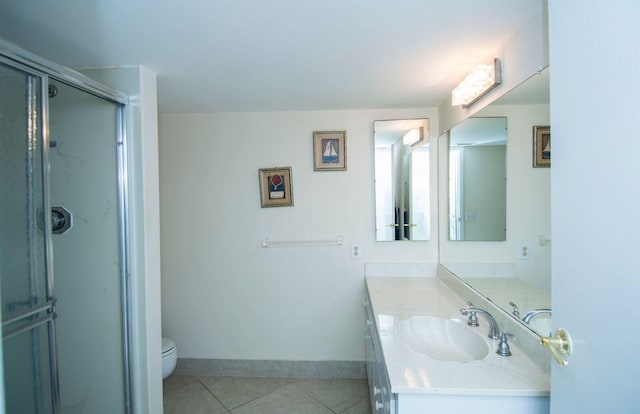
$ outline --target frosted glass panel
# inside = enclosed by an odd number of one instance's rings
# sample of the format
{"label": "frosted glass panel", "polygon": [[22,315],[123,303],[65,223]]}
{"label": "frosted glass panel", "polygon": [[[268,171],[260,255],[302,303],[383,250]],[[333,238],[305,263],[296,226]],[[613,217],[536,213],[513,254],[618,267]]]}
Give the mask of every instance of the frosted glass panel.
{"label": "frosted glass panel", "polygon": [[7,413],[53,413],[53,407],[50,365],[48,324],[45,324],[5,340],[3,344],[3,359],[5,374],[5,393]]}
{"label": "frosted glass panel", "polygon": [[47,414],[53,412],[54,404],[51,364],[50,337],[49,322],[32,327],[37,318],[46,318],[48,309],[36,310],[47,302],[47,284],[44,221],[45,217],[44,176],[42,149],[43,139],[41,94],[42,80],[19,70],[0,63],[0,195],[0,274],[2,297],[3,339],[3,361],[6,407],[8,413],[30,413]]}
{"label": "frosted glass panel", "polygon": [[43,206],[42,165],[40,97],[40,80],[0,64],[0,178],[0,227],[2,234],[0,241],[0,251],[2,303],[2,316],[6,319],[25,310],[32,306],[46,301],[46,283],[43,229]]}
{"label": "frosted glass panel", "polygon": [[117,136],[117,105],[67,85],[56,83],[58,94],[49,100],[50,116],[50,138],[53,144],[49,154],[50,165],[50,198],[52,206],[63,206],[74,215],[73,227],[66,233],[52,236],[58,317],[56,321],[61,402],[62,413],[71,413],[80,406],[85,413],[98,414],[115,414],[124,412],[125,400],[121,297],[120,257],[116,146]]}

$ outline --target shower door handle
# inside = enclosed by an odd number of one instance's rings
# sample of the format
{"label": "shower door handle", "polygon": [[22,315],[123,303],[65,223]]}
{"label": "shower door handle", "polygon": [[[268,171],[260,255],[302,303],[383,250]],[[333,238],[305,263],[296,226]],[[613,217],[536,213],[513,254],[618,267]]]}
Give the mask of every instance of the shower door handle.
{"label": "shower door handle", "polygon": [[51,207],[51,212],[52,234],[62,234],[70,230],[73,224],[73,214],[64,207],[61,206]]}
{"label": "shower door handle", "polygon": [[56,299],[52,298],[42,305],[31,308],[2,321],[2,334],[3,340],[11,337],[34,328],[45,323],[55,320],[57,316],[56,309]]}

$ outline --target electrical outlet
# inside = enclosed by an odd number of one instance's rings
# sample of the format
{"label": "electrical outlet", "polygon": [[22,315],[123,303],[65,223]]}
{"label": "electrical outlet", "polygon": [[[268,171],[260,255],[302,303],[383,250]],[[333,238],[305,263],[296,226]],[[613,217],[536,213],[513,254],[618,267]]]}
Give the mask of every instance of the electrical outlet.
{"label": "electrical outlet", "polygon": [[522,260],[528,260],[530,255],[530,250],[528,246],[529,245],[521,245],[520,249],[519,250],[519,259]]}
{"label": "electrical outlet", "polygon": [[359,244],[358,244],[355,243],[351,245],[351,258],[354,259],[360,259],[361,255],[361,250]]}

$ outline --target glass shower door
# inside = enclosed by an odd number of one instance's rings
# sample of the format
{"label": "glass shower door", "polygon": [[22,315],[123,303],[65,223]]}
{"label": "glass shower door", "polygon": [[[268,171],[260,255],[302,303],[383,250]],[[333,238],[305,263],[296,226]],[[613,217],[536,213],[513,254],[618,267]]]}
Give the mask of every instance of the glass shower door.
{"label": "glass shower door", "polygon": [[0,57],[0,235],[0,276],[5,396],[7,413],[55,413],[57,409],[57,378],[55,356],[55,300],[53,296],[50,233],[51,228],[47,196],[45,134],[43,90],[46,86],[45,78]]}

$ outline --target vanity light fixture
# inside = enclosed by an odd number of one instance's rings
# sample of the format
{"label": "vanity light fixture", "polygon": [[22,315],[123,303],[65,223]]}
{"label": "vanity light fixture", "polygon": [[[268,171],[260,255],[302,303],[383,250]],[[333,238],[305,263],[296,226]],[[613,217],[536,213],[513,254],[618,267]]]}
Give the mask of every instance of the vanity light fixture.
{"label": "vanity light fixture", "polygon": [[419,141],[421,138],[421,130],[417,128],[415,128],[410,130],[406,133],[405,134],[402,139],[403,141],[403,145],[408,146],[412,145]]}
{"label": "vanity light fixture", "polygon": [[424,127],[420,126],[422,127],[412,129],[405,133],[402,139],[404,146],[418,146],[422,145],[427,142],[424,135]]}
{"label": "vanity light fixture", "polygon": [[494,58],[491,63],[479,65],[470,73],[465,78],[452,92],[452,106],[461,106],[466,109],[476,102],[494,88],[501,83],[502,79],[501,68],[501,63],[498,58]]}

